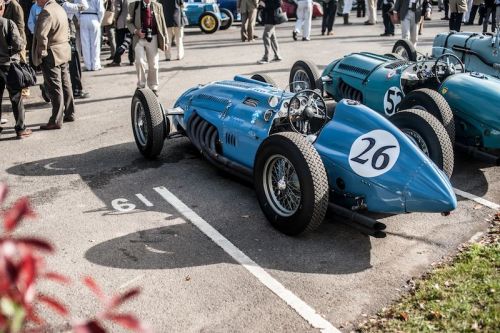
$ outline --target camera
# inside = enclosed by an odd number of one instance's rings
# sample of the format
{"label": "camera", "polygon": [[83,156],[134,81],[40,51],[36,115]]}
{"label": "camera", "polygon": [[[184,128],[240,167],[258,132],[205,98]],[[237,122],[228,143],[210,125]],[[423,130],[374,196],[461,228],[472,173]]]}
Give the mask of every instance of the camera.
{"label": "camera", "polygon": [[144,30],[146,31],[142,31],[145,33],[145,39],[148,41],[146,42],[151,42],[153,37],[152,33],[152,29],[151,28],[147,28],[147,29]]}

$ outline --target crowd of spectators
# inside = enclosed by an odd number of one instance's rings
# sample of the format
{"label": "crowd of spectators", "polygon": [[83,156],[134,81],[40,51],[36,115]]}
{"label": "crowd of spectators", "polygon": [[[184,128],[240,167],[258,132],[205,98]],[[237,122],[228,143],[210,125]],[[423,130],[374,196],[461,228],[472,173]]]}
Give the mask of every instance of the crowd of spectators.
{"label": "crowd of spectators", "polygon": [[[60,129],[64,122],[75,121],[75,99],[89,97],[82,84],[82,71],[98,71],[102,69],[100,53],[104,38],[110,47],[109,67],[121,66],[123,55],[128,52],[128,64],[136,67],[138,89],[148,86],[157,95],[159,85],[158,76],[160,51],[164,51],[165,61],[184,59],[183,35],[186,19],[183,0],[0,0],[0,98],[7,89],[15,121],[14,129],[18,138],[26,138],[32,133],[25,125],[24,99],[29,98],[30,92],[28,88],[17,89],[8,85],[7,74],[12,62],[27,62],[43,75],[43,83],[40,87],[44,101],[52,103],[52,113],[47,123],[39,127],[43,130]],[[356,0],[356,17],[367,17],[365,25],[377,25],[377,9],[381,9],[384,31],[380,36],[395,36],[394,22],[400,20],[402,37],[409,40],[416,46],[425,20],[431,20],[432,0]],[[238,11],[241,16],[241,42],[253,42],[258,38],[255,34],[256,18],[260,9],[261,22],[264,26],[263,37],[264,55],[257,63],[264,64],[282,60],[275,26],[283,22],[277,15],[283,0],[237,0]],[[496,22],[500,20],[500,0],[438,0],[438,11],[444,11],[443,20],[449,20],[449,30],[460,31],[462,24],[473,25],[477,15],[485,33],[491,22],[491,31],[495,32]],[[334,36],[335,16],[343,16],[343,25],[350,25],[349,19],[353,5],[353,0],[321,0],[324,13],[321,26],[321,35]],[[295,0],[297,20],[290,36],[295,40],[309,41],[312,35],[311,22],[313,11],[313,0]],[[177,47],[177,57],[173,56],[172,45]],[[0,103],[0,120],[3,125],[7,120],[2,117]],[[81,68],[81,55],[84,66]]]}

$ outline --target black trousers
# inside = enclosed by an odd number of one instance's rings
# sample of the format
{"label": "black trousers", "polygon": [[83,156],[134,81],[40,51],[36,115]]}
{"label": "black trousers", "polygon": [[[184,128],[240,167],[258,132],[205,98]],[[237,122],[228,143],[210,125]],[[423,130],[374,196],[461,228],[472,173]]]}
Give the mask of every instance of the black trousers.
{"label": "black trousers", "polygon": [[366,5],[364,0],[359,0],[361,1],[357,1],[357,17],[365,17],[366,15]]}
{"label": "black trousers", "polygon": [[444,0],[444,9],[445,17],[448,18],[449,16],[449,0]]}
{"label": "black trousers", "polygon": [[394,25],[390,19],[389,14],[389,12],[393,6],[391,5],[393,4],[383,4],[382,6],[382,10],[383,22],[385,29],[385,33],[388,34],[394,34]]}
{"label": "black trousers", "polygon": [[464,13],[462,13],[452,12],[450,18],[449,23],[449,27],[450,31],[453,31],[460,32],[462,22]]}
{"label": "black trousers", "polygon": [[69,63],[69,69],[73,93],[77,95],[83,90],[82,81],[82,75],[80,59],[79,54],[76,48],[76,41],[71,41],[71,59]]}
{"label": "black trousers", "polygon": [[[128,29],[124,28],[126,29],[117,29],[116,32],[116,42],[117,50],[124,41],[125,37],[128,31]],[[132,63],[135,61],[135,57],[133,48],[131,42],[130,45],[128,55],[129,62]],[[121,63],[121,54],[117,52],[115,52],[113,62],[117,63]]]}
{"label": "black trousers", "polygon": [[469,16],[468,24],[472,25],[474,22],[476,16],[477,10],[478,12],[479,5],[473,5],[471,8],[471,10]]}
{"label": "black trousers", "polygon": [[49,120],[49,123],[62,125],[62,120],[63,116],[74,116],[75,108],[70,76],[68,68],[68,63],[61,64],[56,66],[51,52],[49,50],[49,55],[43,59],[41,67],[44,79],[44,83],[50,97],[52,105],[52,114]]}
{"label": "black trousers", "polygon": [[[15,131],[18,132],[25,129],[25,122],[24,124],[25,116],[25,111],[22,97],[21,90],[14,90],[7,86],[9,97],[11,103],[14,116],[16,123],[15,127]],[[5,66],[1,65],[0,70],[0,119],[2,114],[2,107],[1,103],[6,86],[6,79],[10,66]]]}
{"label": "black trousers", "polygon": [[492,17],[491,32],[493,32],[494,33],[496,29],[496,10],[499,10],[494,4],[493,7],[487,7],[486,10],[486,14],[483,20],[483,33],[486,33],[488,29],[489,20],[490,14]]}
{"label": "black trousers", "polygon": [[332,0],[328,3],[325,3],[323,8],[324,12],[322,20],[322,33],[326,32],[324,31],[330,32],[332,31],[336,13],[337,9],[337,1]]}

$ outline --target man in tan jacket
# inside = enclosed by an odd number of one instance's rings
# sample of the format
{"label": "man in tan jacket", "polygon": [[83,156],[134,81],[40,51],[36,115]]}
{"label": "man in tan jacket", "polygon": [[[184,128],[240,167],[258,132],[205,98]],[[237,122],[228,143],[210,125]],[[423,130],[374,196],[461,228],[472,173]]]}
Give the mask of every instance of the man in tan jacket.
{"label": "man in tan jacket", "polygon": [[241,15],[241,38],[242,42],[248,41],[250,42],[254,40],[254,31],[257,12],[257,7],[259,0],[237,0],[237,7]]}
{"label": "man in tan jacket", "polygon": [[35,66],[41,65],[44,79],[52,104],[52,115],[46,125],[39,126],[41,130],[47,130],[60,129],[63,121],[68,122],[74,121],[74,114],[75,110],[71,82],[68,67],[68,63],[71,59],[71,51],[69,41],[69,29],[67,15],[64,9],[54,0],[37,0],[37,4],[43,8],[39,15],[35,26],[34,37],[32,48],[33,56],[33,62]]}
{"label": "man in tan jacket", "polygon": [[136,61],[136,68],[138,79],[137,88],[144,88],[146,85],[146,68],[148,69],[147,74],[147,86],[156,94],[158,94],[159,82],[158,78],[159,66],[159,49],[165,51],[168,40],[167,30],[164,17],[162,5],[154,0],[140,0],[129,4],[127,20],[127,26],[130,32],[133,36],[133,44]]}

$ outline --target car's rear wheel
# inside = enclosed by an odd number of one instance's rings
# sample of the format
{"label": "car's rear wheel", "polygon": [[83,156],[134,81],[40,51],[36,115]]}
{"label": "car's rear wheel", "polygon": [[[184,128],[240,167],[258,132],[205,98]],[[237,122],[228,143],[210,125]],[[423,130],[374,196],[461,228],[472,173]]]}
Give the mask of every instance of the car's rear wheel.
{"label": "car's rear wheel", "polygon": [[254,171],[254,182],[259,203],[266,217],[275,228],[288,235],[296,235],[313,230],[319,226],[323,220],[328,206],[329,187],[326,171],[322,161],[316,149],[300,134],[288,132],[283,132],[269,136],[261,145],[256,156]]}
{"label": "car's rear wheel", "polygon": [[214,12],[204,12],[200,17],[199,21],[199,25],[202,32],[209,34],[215,33],[218,30],[220,26],[220,21]]}
{"label": "car's rear wheel", "polygon": [[277,85],[275,81],[268,75],[266,74],[256,73],[251,76],[251,79],[262,82],[267,83],[273,86],[273,87],[277,87]]}
{"label": "car's rear wheel", "polygon": [[291,69],[289,78],[290,90],[292,92],[297,92],[304,89],[312,89],[310,90],[318,89],[322,90],[322,87],[319,83],[320,79],[320,75],[316,65],[310,61],[304,60],[300,60],[295,62]]}
{"label": "car's rear wheel", "polygon": [[159,103],[155,95],[151,90],[145,88],[143,89],[137,89],[132,99],[131,114],[132,126],[136,144],[141,154],[147,158],[155,158],[162,150],[165,137],[165,120]]}
{"label": "car's rear wheel", "polygon": [[411,141],[419,147],[439,168],[443,170],[448,177],[452,176],[454,165],[454,156],[452,143],[443,125],[433,116],[426,111],[415,109],[411,109],[398,112],[390,118],[393,124],[409,137]]}
{"label": "car's rear wheel", "polygon": [[455,142],[455,124],[453,112],[445,98],[436,91],[426,88],[416,90],[412,91],[405,96],[397,108],[400,110],[413,109],[417,109],[425,111],[429,113],[439,120],[443,125],[450,138],[453,145]]}
{"label": "car's rear wheel", "polygon": [[397,40],[393,47],[392,52],[401,56],[405,59],[411,61],[416,61],[417,59],[417,53],[415,48],[411,42],[407,40],[403,39]]}
{"label": "car's rear wheel", "polygon": [[220,30],[225,30],[229,29],[232,25],[234,21],[234,17],[230,10],[229,10],[225,8],[221,8],[220,11],[222,13],[228,17],[228,20],[224,21],[224,23],[221,23]]}

